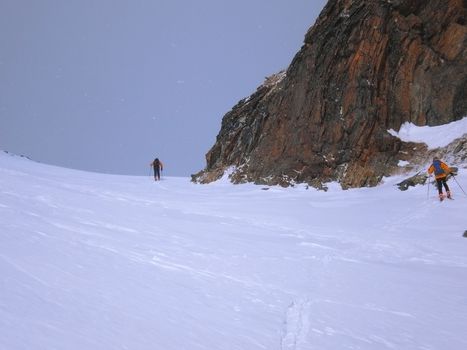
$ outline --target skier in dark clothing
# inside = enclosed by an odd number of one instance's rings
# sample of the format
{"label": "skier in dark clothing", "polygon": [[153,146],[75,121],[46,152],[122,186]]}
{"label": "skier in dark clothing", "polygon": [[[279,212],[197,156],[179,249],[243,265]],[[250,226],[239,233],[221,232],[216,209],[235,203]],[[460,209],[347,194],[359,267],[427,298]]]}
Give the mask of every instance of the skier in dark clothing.
{"label": "skier in dark clothing", "polygon": [[440,201],[443,201],[444,197],[443,190],[443,185],[447,193],[446,194],[447,198],[451,198],[451,193],[446,181],[447,177],[451,172],[451,169],[443,162],[437,157],[434,157],[432,165],[429,167],[428,172],[430,175],[434,172],[438,190],[439,194]]}
{"label": "skier in dark clothing", "polygon": [[156,159],[149,165],[152,166],[153,166],[154,172],[154,177],[155,181],[161,180],[160,179],[160,175],[162,170],[163,172],[163,164],[158,158],[154,158]]}

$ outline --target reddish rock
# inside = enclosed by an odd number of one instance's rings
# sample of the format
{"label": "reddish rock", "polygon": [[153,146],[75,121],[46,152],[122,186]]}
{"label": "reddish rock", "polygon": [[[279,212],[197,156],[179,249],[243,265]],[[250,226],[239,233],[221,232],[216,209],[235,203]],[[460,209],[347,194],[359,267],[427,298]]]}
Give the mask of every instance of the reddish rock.
{"label": "reddish rock", "polygon": [[285,186],[293,182],[303,182],[316,186],[324,182],[338,180],[344,188],[376,185],[384,175],[388,175],[396,165],[402,142],[388,133],[388,128],[398,130],[403,122],[410,121],[419,125],[440,125],[467,116],[467,42],[466,9],[462,0],[404,0],[380,1],[330,0],[314,25],[306,34],[304,44],[286,71],[273,75],[248,98],[240,101],[224,118],[215,144],[206,156],[207,162],[206,169],[193,176],[194,181],[209,182],[217,179],[232,165],[236,170],[231,177],[233,182],[251,181],[262,184],[280,184]]}

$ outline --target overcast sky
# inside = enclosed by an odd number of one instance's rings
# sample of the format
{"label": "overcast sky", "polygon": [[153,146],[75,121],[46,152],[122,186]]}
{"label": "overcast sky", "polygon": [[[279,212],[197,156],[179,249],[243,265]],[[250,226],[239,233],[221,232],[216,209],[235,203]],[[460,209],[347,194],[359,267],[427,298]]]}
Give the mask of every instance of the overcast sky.
{"label": "overcast sky", "polygon": [[0,149],[27,156],[40,162],[78,169],[108,173],[149,175],[149,162],[157,156],[165,163],[165,175],[187,176],[204,168],[206,153],[214,143],[223,117],[238,101],[254,92],[266,77],[287,67],[302,45],[305,34],[325,5],[325,0],[66,0],[0,0]]}

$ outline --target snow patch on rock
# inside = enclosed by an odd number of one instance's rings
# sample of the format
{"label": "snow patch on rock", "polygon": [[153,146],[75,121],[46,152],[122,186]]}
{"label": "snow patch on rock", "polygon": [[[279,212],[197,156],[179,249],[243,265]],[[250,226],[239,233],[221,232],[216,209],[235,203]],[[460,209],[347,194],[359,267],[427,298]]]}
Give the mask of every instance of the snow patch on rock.
{"label": "snow patch on rock", "polygon": [[392,129],[388,130],[389,133],[405,142],[425,143],[429,149],[434,149],[447,146],[456,139],[461,137],[465,134],[467,134],[467,117],[464,117],[463,119],[443,125],[437,126],[418,126],[409,122],[403,123],[399,131],[396,131]]}

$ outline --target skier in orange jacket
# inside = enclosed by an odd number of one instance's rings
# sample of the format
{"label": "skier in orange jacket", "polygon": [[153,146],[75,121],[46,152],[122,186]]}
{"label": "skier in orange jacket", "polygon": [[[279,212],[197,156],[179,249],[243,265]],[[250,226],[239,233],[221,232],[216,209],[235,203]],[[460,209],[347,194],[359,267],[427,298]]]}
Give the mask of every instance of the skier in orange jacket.
{"label": "skier in orange jacket", "polygon": [[446,193],[447,198],[451,198],[451,193],[446,181],[448,173],[449,175],[451,171],[448,165],[441,161],[438,157],[434,157],[431,165],[428,169],[428,173],[430,176],[434,172],[438,190],[439,194],[440,201],[444,200],[444,196],[442,188],[444,186]]}

